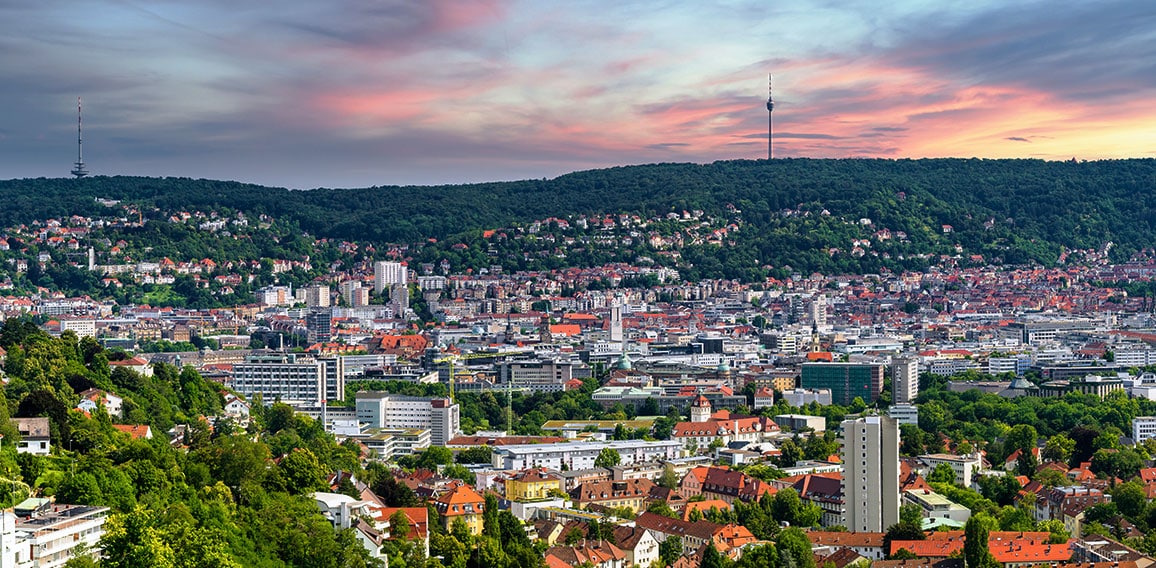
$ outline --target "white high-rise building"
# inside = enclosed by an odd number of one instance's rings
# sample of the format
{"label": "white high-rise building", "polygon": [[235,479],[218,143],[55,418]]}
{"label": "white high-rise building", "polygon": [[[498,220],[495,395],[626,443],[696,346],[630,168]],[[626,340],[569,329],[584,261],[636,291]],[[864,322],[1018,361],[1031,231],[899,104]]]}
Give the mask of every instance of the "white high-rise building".
{"label": "white high-rise building", "polygon": [[899,522],[900,493],[899,488],[899,446],[900,440],[898,423],[888,416],[867,416],[842,422],[842,457],[844,468],[842,484],[845,508],[843,525],[851,532],[883,532],[890,526]]}
{"label": "white high-rise building", "polygon": [[918,394],[919,385],[918,362],[917,358],[895,358],[891,366],[892,377],[893,404],[906,404],[914,402]]}
{"label": "white high-rise building", "polygon": [[407,284],[407,268],[403,263],[395,262],[380,261],[374,263],[374,282],[376,294],[381,295],[386,288],[396,285],[401,285],[403,286]]}

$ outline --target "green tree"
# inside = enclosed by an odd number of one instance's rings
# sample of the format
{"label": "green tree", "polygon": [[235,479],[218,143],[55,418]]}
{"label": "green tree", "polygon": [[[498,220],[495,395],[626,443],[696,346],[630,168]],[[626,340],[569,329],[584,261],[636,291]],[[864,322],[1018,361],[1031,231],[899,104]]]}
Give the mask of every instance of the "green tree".
{"label": "green tree", "polygon": [[999,564],[995,560],[989,549],[989,527],[995,521],[984,514],[976,514],[969,519],[965,526],[964,560],[966,568],[998,568]]}
{"label": "green tree", "polygon": [[281,459],[278,469],[285,481],[286,488],[290,493],[299,494],[304,494],[325,489],[325,479],[326,471],[313,452],[304,448],[297,448]]}
{"label": "green tree", "polygon": [[1120,513],[1133,522],[1137,522],[1144,511],[1147,504],[1147,495],[1144,486],[1137,480],[1131,481],[1118,485],[1111,492],[1112,498],[1112,502],[1115,503]]}
{"label": "green tree", "polygon": [[675,536],[669,536],[659,544],[659,557],[664,565],[668,566],[672,564],[682,556],[683,548],[681,537]]}
{"label": "green tree", "polygon": [[704,547],[702,557],[699,566],[702,568],[727,568],[733,564],[730,560],[719,552],[712,542]]}
{"label": "green tree", "polygon": [[103,558],[100,565],[115,568],[141,568],[145,567],[176,568],[176,556],[163,532],[156,527],[154,513],[139,508],[132,511],[111,516],[105,524],[105,532],[100,541]]}
{"label": "green tree", "polygon": [[621,462],[621,456],[615,449],[607,447],[602,449],[595,460],[595,466],[603,468],[611,468],[620,464]]}
{"label": "green tree", "polygon": [[776,544],[781,557],[785,556],[792,560],[796,568],[816,568],[816,563],[811,550],[811,544],[803,531],[796,527],[788,527],[780,532]]}
{"label": "green tree", "polygon": [[954,471],[950,464],[944,463],[939,463],[926,478],[930,482],[939,482],[953,484],[956,480],[956,476]]}
{"label": "green tree", "polygon": [[1042,452],[1042,456],[1045,461],[1053,462],[1068,463],[1075,449],[1075,441],[1064,433],[1060,433],[1053,436],[1048,439]]}

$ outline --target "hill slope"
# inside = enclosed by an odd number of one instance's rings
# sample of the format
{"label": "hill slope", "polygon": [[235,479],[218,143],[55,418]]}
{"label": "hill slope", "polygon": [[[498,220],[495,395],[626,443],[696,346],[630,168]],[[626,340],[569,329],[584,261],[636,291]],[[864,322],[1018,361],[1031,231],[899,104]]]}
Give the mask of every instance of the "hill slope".
{"label": "hill slope", "polygon": [[[98,177],[79,180],[39,179],[0,181],[6,205],[0,212],[0,227],[47,217],[100,212],[96,197],[142,202],[165,210],[226,208],[289,220],[315,236],[378,242],[412,242],[431,237],[440,239],[480,229],[503,227],[553,216],[607,213],[635,213],[644,216],[698,209],[712,215],[736,217],[743,224],[731,253],[720,252],[724,264],[789,266],[800,271],[870,271],[893,264],[902,269],[916,256],[946,254],[983,255],[986,261],[1055,263],[1064,249],[1098,249],[1112,241],[1114,258],[1122,258],[1156,241],[1156,159],[1072,163],[1029,160],[928,159],[924,160],[827,160],[789,159],[772,161],[731,161],[708,164],[656,164],[577,172],[553,179],[466,185],[296,191],[236,183],[178,178]],[[856,240],[869,238],[883,229],[906,234],[906,242],[874,240],[867,253],[850,255]],[[747,259],[726,260],[739,252]]]}

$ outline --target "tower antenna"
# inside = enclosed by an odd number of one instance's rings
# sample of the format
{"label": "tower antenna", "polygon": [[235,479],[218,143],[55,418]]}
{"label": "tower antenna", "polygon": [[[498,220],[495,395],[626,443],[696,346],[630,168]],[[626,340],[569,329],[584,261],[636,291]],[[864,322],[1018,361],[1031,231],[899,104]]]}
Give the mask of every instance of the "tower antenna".
{"label": "tower antenna", "polygon": [[768,97],[766,105],[768,112],[768,160],[773,159],[773,118],[772,118],[774,106],[772,91],[773,75],[768,75]]}
{"label": "tower antenna", "polygon": [[82,115],[81,98],[78,96],[78,158],[71,172],[75,177],[80,178],[87,176],[88,172],[85,167],[82,155]]}

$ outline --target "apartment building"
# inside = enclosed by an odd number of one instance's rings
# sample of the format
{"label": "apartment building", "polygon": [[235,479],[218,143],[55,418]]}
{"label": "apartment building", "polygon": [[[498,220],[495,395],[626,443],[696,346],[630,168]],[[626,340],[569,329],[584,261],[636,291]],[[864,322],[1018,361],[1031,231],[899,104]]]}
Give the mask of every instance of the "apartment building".
{"label": "apartment building", "polygon": [[460,406],[447,399],[398,395],[382,392],[358,392],[355,404],[357,421],[367,424],[371,428],[409,428],[428,429],[431,433],[431,445],[444,446],[452,439],[460,434]]}

